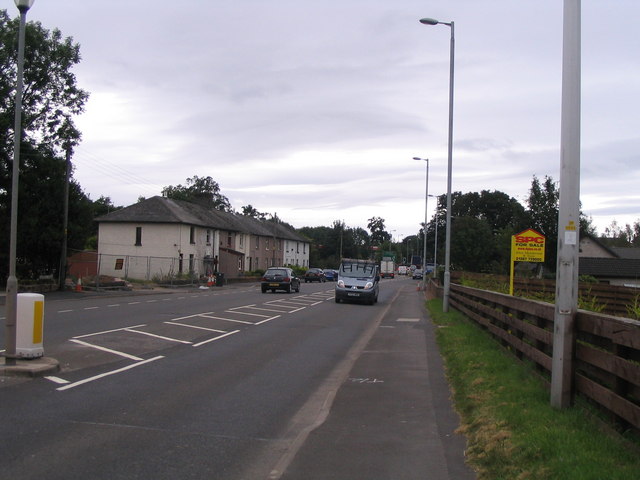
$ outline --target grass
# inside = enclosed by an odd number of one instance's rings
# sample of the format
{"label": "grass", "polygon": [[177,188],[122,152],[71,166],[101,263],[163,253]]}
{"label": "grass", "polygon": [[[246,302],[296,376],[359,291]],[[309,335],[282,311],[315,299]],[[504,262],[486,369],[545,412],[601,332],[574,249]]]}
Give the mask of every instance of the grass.
{"label": "grass", "polygon": [[628,480],[640,478],[640,448],[635,444],[604,428],[582,407],[560,410],[550,407],[549,393],[541,380],[531,368],[506,352],[486,333],[458,312],[443,313],[441,300],[430,300],[427,305],[433,321],[437,326],[437,340],[445,362],[457,410],[461,417],[460,431],[468,438],[467,455],[470,463],[477,472],[479,480],[545,480],[549,479],[576,480]]}

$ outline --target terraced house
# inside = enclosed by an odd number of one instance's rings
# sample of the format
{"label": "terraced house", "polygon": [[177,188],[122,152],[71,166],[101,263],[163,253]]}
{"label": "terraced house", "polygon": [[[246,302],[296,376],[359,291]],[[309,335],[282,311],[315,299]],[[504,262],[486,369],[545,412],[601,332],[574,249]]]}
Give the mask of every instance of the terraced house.
{"label": "terraced house", "polygon": [[160,280],[179,275],[207,276],[219,271],[229,278],[241,276],[248,272],[267,268],[276,265],[309,266],[309,241],[294,231],[279,223],[206,208],[197,204],[156,196],[98,218],[99,228],[98,244],[99,274],[141,280]]}

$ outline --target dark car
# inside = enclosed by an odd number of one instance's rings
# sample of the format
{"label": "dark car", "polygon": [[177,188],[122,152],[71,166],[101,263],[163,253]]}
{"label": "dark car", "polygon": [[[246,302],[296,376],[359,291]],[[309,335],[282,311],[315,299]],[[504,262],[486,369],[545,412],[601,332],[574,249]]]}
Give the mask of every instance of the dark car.
{"label": "dark car", "polygon": [[292,269],[284,267],[270,267],[264,274],[261,280],[261,289],[262,293],[266,293],[268,289],[274,292],[277,290],[283,290],[290,294],[291,291],[300,292],[300,279],[295,274]]}
{"label": "dark car", "polygon": [[318,268],[311,268],[304,274],[305,283],[317,281],[318,282],[325,282],[326,280],[325,275],[323,270]]}
{"label": "dark car", "polygon": [[338,273],[336,270],[330,269],[324,269],[324,275],[326,280],[329,281],[337,281]]}

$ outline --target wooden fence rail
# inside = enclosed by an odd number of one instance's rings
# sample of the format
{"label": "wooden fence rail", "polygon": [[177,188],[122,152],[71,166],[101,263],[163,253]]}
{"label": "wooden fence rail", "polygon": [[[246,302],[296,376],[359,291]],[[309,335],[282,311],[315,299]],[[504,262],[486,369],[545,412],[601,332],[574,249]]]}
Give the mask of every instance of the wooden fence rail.
{"label": "wooden fence rail", "polygon": [[[640,289],[636,288],[599,283],[579,282],[579,295],[582,300],[598,308],[600,313],[623,317],[630,317],[629,307],[634,305],[640,309]],[[555,294],[555,279],[545,279],[514,277],[514,292],[516,296],[535,296],[552,298]],[[454,271],[451,275],[451,281],[455,283],[464,283],[460,279],[483,279],[488,275]],[[509,284],[509,276],[503,275],[490,275],[497,284],[503,284],[507,289]]]}
{"label": "wooden fence rail", "polygon": [[[640,321],[622,318],[579,310],[575,320],[575,333],[573,393],[582,395],[607,414],[616,425],[623,430],[632,430],[640,434]],[[450,305],[483,327],[504,346],[522,360],[533,362],[544,378],[550,379],[552,355],[554,314],[553,304],[467,287],[451,283]],[[431,283],[429,288],[432,294],[442,296],[442,289]]]}

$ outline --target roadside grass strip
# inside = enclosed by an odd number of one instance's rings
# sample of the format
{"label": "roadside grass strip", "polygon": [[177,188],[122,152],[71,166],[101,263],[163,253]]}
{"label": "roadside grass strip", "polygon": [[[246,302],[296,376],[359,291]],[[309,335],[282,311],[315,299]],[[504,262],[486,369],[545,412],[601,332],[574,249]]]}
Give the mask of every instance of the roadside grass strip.
{"label": "roadside grass strip", "polygon": [[431,319],[436,327],[436,339],[445,362],[447,375],[461,422],[458,432],[464,434],[468,439],[467,458],[476,471],[478,480],[517,479],[554,480],[637,480],[640,476],[639,442],[637,437],[619,434],[603,424],[586,402],[577,397],[573,407],[560,410],[551,407],[549,391],[531,364],[520,361],[509,353],[483,329],[456,310],[443,314],[441,300],[431,300],[426,303]]}

